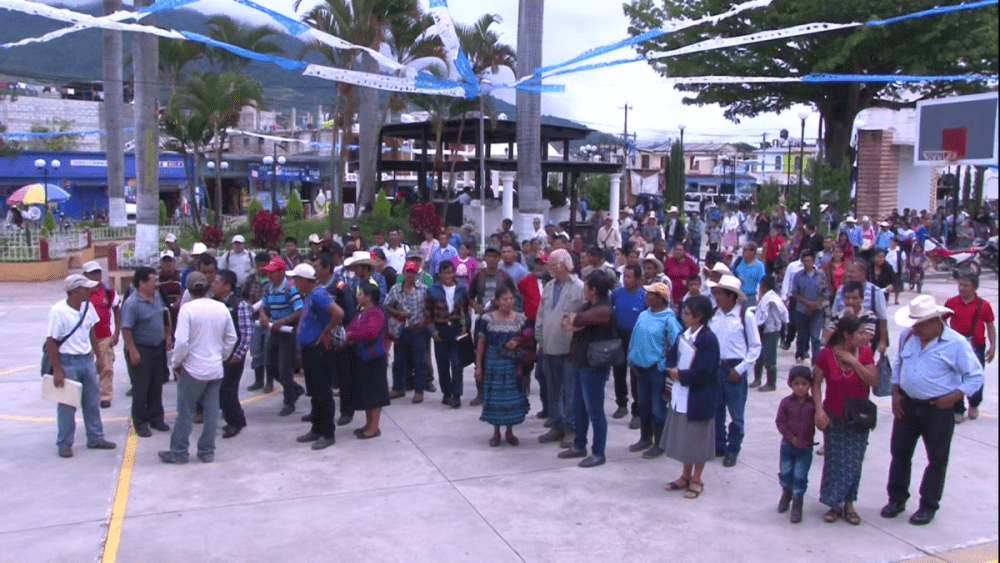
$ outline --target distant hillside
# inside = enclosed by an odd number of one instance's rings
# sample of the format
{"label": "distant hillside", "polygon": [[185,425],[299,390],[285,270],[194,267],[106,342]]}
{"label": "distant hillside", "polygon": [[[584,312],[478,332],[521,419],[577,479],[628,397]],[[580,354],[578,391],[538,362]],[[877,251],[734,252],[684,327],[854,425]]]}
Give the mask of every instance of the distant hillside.
{"label": "distant hillside", "polygon": [[[44,43],[4,50],[0,50],[0,76],[21,81],[57,86],[74,81],[101,81],[101,30],[85,30]],[[246,70],[246,74],[253,76],[263,85],[269,109],[287,113],[294,107],[303,115],[307,112],[315,112],[317,105],[331,106],[335,93],[333,83],[286,70],[271,64],[251,62]],[[0,10],[3,21],[0,31],[0,44],[32,37],[37,37],[69,25],[41,17],[10,11]],[[206,34],[205,15],[191,10],[175,10],[157,15],[156,24],[161,27]],[[297,58],[304,44],[291,36],[282,35],[275,40],[284,47],[289,58]],[[514,105],[494,98],[494,106],[497,113],[506,113],[512,120],[516,113]],[[547,124],[583,127],[579,124],[559,117],[543,116],[543,122]],[[70,7],[77,11],[93,15],[101,15],[100,3]],[[125,33],[123,39],[125,56],[131,50],[131,33]],[[322,64],[323,58],[311,54],[305,59]],[[125,77],[131,76],[130,70],[126,68]],[[208,68],[207,63],[201,62],[203,68]]]}

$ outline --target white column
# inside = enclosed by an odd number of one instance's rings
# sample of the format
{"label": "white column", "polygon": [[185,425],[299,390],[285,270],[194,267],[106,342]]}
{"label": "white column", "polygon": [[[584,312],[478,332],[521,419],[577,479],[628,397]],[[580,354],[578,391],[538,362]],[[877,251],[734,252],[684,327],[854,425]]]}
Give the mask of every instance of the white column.
{"label": "white column", "polygon": [[620,187],[622,176],[621,172],[608,175],[610,176],[610,196],[609,213],[613,220],[613,224],[617,227],[619,223],[620,211]]}
{"label": "white column", "polygon": [[516,173],[512,172],[500,172],[500,178],[503,188],[502,198],[503,214],[503,218],[513,220],[513,186]]}

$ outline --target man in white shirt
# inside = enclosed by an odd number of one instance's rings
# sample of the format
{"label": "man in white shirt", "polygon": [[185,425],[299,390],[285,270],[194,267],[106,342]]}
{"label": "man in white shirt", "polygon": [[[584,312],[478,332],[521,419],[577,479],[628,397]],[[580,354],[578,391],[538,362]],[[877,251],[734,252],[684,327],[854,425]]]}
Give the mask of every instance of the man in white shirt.
{"label": "man in white shirt", "polygon": [[253,257],[250,252],[245,249],[245,238],[241,235],[237,234],[232,237],[230,250],[223,254],[218,261],[218,270],[226,269],[234,272],[237,277],[237,286],[242,286],[245,281],[253,272],[254,268]]}
{"label": "man in white shirt", "polygon": [[406,244],[401,242],[401,232],[397,229],[391,229],[388,233],[388,243],[383,249],[386,259],[386,265],[392,268],[398,274],[402,272],[403,268],[409,248]]}
{"label": "man in white shirt", "polygon": [[[741,290],[741,281],[732,275],[723,275],[718,282],[708,282],[719,306],[708,326],[719,340],[720,350],[719,380],[722,391],[717,404],[715,427],[716,433],[716,456],[725,457],[723,467],[732,467],[736,465],[744,436],[745,421],[744,416],[748,391],[748,373],[761,354],[761,343],[755,317],[755,308],[749,308],[744,311],[740,304],[744,297]],[[727,409],[732,420],[727,433],[726,418]]]}
{"label": "man in white shirt", "polygon": [[[89,302],[91,291],[99,283],[81,275],[75,274],[67,277],[63,284],[68,298],[53,305],[50,311],[45,350],[52,367],[53,385],[58,388],[64,387],[66,379],[79,382],[82,388],[80,401],[87,438],[87,447],[91,449],[114,449],[116,444],[105,439],[100,415],[98,379],[93,351],[96,340],[93,328],[99,321],[98,314]],[[76,408],[59,402],[57,406],[57,450],[59,457],[71,458],[76,426],[75,421]]]}
{"label": "man in white shirt", "polygon": [[533,224],[534,232],[531,238],[538,239],[544,242],[547,238],[547,234],[546,230],[542,226],[540,217],[536,216],[533,220]]}
{"label": "man in white shirt", "polygon": [[207,276],[199,272],[192,272],[185,283],[193,299],[179,311],[172,365],[178,380],[177,416],[171,437],[170,450],[161,451],[157,454],[164,463],[182,464],[187,463],[189,451],[189,441],[196,404],[201,403],[204,408],[204,428],[198,443],[197,457],[206,464],[214,461],[215,439],[219,410],[219,390],[224,373],[223,361],[230,356],[238,341],[238,337],[231,315],[224,304],[206,297],[209,287]]}
{"label": "man in white shirt", "polygon": [[607,215],[604,219],[604,225],[598,230],[597,237],[597,243],[604,252],[606,261],[610,262],[614,262],[614,251],[622,246],[621,233],[619,229],[615,227],[611,216]]}

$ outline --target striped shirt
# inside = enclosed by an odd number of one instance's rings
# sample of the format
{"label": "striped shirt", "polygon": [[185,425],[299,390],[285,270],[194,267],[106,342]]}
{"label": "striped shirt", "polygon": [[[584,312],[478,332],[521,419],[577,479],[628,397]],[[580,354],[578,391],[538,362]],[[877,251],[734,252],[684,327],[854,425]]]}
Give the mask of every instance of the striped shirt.
{"label": "striped shirt", "polygon": [[277,286],[270,282],[265,287],[263,299],[263,305],[267,312],[268,316],[271,321],[277,321],[286,318],[302,308],[303,305],[301,296],[291,281],[286,278]]}

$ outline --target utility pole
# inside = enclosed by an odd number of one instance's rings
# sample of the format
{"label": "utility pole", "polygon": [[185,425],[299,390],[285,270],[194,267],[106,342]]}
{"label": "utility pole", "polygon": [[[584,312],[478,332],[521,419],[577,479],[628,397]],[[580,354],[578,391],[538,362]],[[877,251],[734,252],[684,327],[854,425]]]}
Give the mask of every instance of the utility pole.
{"label": "utility pole", "polygon": [[[623,149],[624,161],[623,161],[626,180],[626,194],[632,194],[631,173],[628,168],[628,139],[629,135],[628,130],[628,113],[632,106],[626,101],[624,106],[621,106],[617,109],[623,109],[624,111]],[[617,218],[613,218],[615,221]]]}

